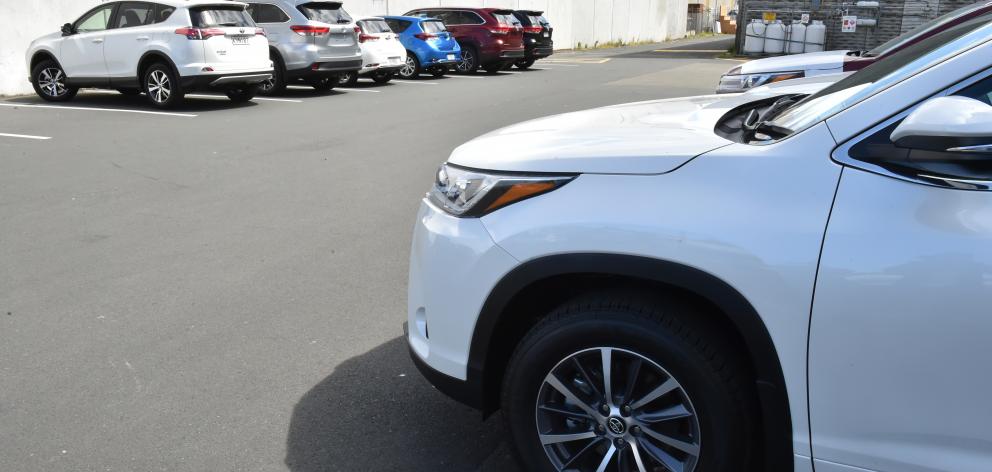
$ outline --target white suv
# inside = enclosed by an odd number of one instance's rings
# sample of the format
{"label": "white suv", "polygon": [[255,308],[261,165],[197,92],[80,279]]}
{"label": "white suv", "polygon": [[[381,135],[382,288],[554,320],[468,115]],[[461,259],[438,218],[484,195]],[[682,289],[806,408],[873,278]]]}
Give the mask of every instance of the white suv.
{"label": "white suv", "polygon": [[408,340],[414,364],[441,391],[487,412],[502,407],[512,441],[527,470],[540,471],[818,471],[992,471],[992,375],[988,375],[992,352],[992,77],[992,17],[986,16],[941,32],[830,85],[835,78],[793,80],[734,96],[708,96],[627,104],[539,119],[491,133],[458,147],[437,173],[437,181],[421,205],[413,238],[409,283]]}
{"label": "white suv", "polygon": [[272,69],[264,30],[258,28],[246,12],[244,3],[225,1],[183,0],[159,0],[154,2],[127,1],[104,3],[87,12],[74,22],[65,24],[60,32],[41,37],[32,42],[26,55],[31,73],[30,80],[39,96],[48,101],[64,101],[72,99],[81,87],[112,88],[127,94],[146,93],[151,103],[159,107],[170,107],[181,102],[185,93],[197,89],[223,90],[233,101],[247,101],[253,97],[260,82],[270,79]]}

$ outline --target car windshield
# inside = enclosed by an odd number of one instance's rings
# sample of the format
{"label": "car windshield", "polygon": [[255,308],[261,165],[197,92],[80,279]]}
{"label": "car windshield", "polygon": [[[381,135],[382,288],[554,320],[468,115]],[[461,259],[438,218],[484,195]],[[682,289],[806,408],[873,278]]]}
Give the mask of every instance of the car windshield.
{"label": "car windshield", "polygon": [[211,6],[203,8],[194,8],[190,10],[190,15],[192,22],[192,26],[199,28],[216,26],[237,27],[253,27],[255,24],[243,7]]}
{"label": "car windshield", "polygon": [[863,55],[866,57],[872,57],[885,55],[898,49],[906,44],[916,40],[920,36],[925,33],[938,28],[963,16],[980,9],[987,8],[991,3],[982,3],[974,5],[969,5],[955,10],[923,23],[909,31],[893,38],[886,42],[870,50]]}
{"label": "car windshield", "polygon": [[901,81],[951,57],[992,39],[992,26],[987,25],[992,16],[986,15],[944,31],[890,55],[781,111],[776,116],[763,118],[772,126],[788,135],[805,129]]}
{"label": "car windshield", "polygon": [[434,33],[443,32],[447,30],[443,22],[434,20],[436,21],[422,21],[421,26],[422,30],[426,33]]}
{"label": "car windshield", "polygon": [[364,33],[370,34],[383,33],[391,33],[392,31],[388,25],[384,20],[366,20],[359,23],[359,24]]}
{"label": "car windshield", "polygon": [[342,7],[341,3],[331,2],[310,2],[298,6],[299,11],[305,15],[309,20],[318,21],[331,24],[344,24],[351,23],[352,19]]}

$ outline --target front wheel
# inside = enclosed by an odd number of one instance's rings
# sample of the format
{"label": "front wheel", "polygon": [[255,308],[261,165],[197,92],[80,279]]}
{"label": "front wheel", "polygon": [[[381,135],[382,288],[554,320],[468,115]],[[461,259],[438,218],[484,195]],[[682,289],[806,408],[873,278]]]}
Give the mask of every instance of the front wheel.
{"label": "front wheel", "polygon": [[78,88],[69,86],[67,82],[67,77],[61,66],[57,63],[51,60],[45,60],[36,65],[32,70],[31,76],[33,88],[40,97],[47,101],[59,102],[71,100],[78,92]]}
{"label": "front wheel", "polygon": [[244,103],[253,99],[258,91],[258,85],[249,85],[243,87],[227,90],[226,94],[231,101],[237,103]]}
{"label": "front wheel", "polygon": [[398,75],[403,79],[415,79],[420,73],[421,68],[419,62],[415,55],[408,52],[404,66],[399,70]]}
{"label": "front wheel", "polygon": [[341,74],[338,79],[338,85],[343,86],[354,86],[358,81],[358,74],[355,70],[350,72],[346,72]]}
{"label": "front wheel", "polygon": [[513,443],[528,471],[604,471],[631,472],[640,470],[730,472],[752,469],[755,399],[748,387],[748,371],[724,337],[696,322],[682,324],[681,320],[700,320],[700,314],[687,305],[654,301],[642,302],[634,298],[607,294],[569,303],[552,313],[528,333],[514,352],[503,383],[502,404]]}
{"label": "front wheel", "polygon": [[456,65],[456,70],[461,73],[473,73],[478,69],[479,65],[477,51],[472,47],[463,47],[461,61]]}
{"label": "front wheel", "polygon": [[176,75],[167,64],[157,63],[149,67],[145,72],[143,82],[143,87],[150,103],[154,106],[160,108],[170,108],[182,102],[184,95],[183,91]]}
{"label": "front wheel", "polygon": [[519,60],[514,63],[517,68],[525,70],[531,67],[535,63],[535,59],[526,59],[522,60]]}
{"label": "front wheel", "polygon": [[374,82],[378,84],[385,84],[391,81],[393,74],[392,72],[387,72],[377,71],[372,74],[371,77]]}

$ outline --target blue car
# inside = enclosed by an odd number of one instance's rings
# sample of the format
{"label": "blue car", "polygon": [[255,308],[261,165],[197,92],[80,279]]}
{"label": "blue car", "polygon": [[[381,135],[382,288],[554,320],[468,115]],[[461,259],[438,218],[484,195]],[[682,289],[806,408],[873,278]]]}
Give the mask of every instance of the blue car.
{"label": "blue car", "polygon": [[461,60],[461,49],[458,43],[447,30],[443,22],[439,19],[402,16],[383,16],[385,20],[407,50],[407,57],[405,66],[398,71],[398,77],[406,79],[415,78],[422,72],[429,72],[435,77],[441,77],[451,68],[455,67]]}

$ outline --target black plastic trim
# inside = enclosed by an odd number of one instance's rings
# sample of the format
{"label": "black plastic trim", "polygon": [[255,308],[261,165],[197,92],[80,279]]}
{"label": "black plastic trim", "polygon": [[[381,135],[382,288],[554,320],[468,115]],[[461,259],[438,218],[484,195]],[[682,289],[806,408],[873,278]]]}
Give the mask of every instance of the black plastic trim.
{"label": "black plastic trim", "polygon": [[461,380],[454,377],[449,376],[434,369],[418,356],[411,346],[408,346],[410,356],[414,364],[423,376],[436,388],[441,392],[455,400],[468,406],[478,409],[483,409],[482,401],[483,397],[481,388],[481,383]]}
{"label": "black plastic trim", "polygon": [[[467,384],[480,386],[481,395],[500,390],[500,385],[486,385],[485,368],[490,347],[501,340],[491,338],[502,316],[512,316],[505,311],[516,295],[533,283],[556,276],[582,274],[624,276],[662,283],[691,292],[711,302],[727,315],[738,330],[754,363],[757,377],[756,386],[762,409],[762,420],[765,449],[765,470],[784,471],[793,470],[792,419],[784,376],[779,358],[769,333],[759,315],[747,299],[729,284],[706,272],[674,262],[637,256],[597,253],[577,253],[543,257],[523,263],[508,274],[493,288],[480,313],[472,340],[467,369]],[[469,399],[474,403],[481,403],[485,413],[497,409],[492,396],[480,399]]]}

